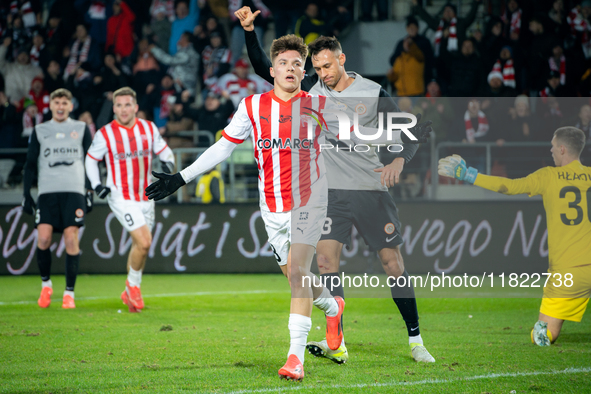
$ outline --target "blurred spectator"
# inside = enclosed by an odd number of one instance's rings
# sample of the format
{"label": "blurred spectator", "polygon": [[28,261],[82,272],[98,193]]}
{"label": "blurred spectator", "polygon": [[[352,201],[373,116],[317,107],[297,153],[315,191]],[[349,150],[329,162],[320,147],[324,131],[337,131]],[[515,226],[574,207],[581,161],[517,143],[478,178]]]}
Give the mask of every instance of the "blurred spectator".
{"label": "blurred spectator", "polygon": [[31,134],[35,126],[43,122],[43,115],[38,109],[35,101],[29,98],[24,99],[23,110],[24,108],[22,121],[23,123],[23,130],[21,136],[27,139]]}
{"label": "blurred spectator", "polygon": [[519,6],[518,0],[508,0],[506,4],[505,11],[502,16],[502,19],[504,23],[504,36],[512,42],[516,44],[518,40],[519,41],[522,30],[522,25],[523,13]]}
{"label": "blurred spectator", "polygon": [[446,87],[450,80],[450,73],[449,62],[441,59],[448,57],[450,52],[456,52],[460,49],[459,44],[465,41],[467,29],[474,21],[481,0],[473,0],[469,13],[465,18],[457,18],[457,8],[451,3],[444,4],[441,20],[439,20],[427,13],[417,0],[413,0],[413,13],[423,19],[432,30],[435,31],[434,52],[436,58],[437,77]]}
{"label": "blurred spectator", "polygon": [[241,58],[235,65],[232,73],[228,73],[219,78],[215,85],[213,85],[211,90],[220,95],[232,101],[236,109],[241,100],[253,94],[263,93],[272,90],[273,86],[255,74],[249,74],[249,64]]}
{"label": "blurred spectator", "polygon": [[566,13],[564,7],[564,0],[554,0],[551,8],[548,14],[549,21],[551,26],[550,30],[557,38],[564,39],[569,33],[570,28],[566,20]]}
{"label": "blurred spectator", "polygon": [[524,95],[520,95],[515,98],[514,105],[509,111],[508,122],[505,124],[503,138],[499,143],[500,147],[505,141],[514,142],[535,141],[540,139],[537,137],[534,123],[535,119],[531,116],[529,99],[530,98]]}
{"label": "blurred spectator", "polygon": [[45,69],[49,63],[51,55],[45,45],[43,32],[39,30],[35,30],[33,33],[33,44],[30,51],[29,55],[30,55],[31,64],[35,66],[39,66],[41,69]]}
{"label": "blurred spectator", "polygon": [[353,16],[351,11],[346,7],[351,3],[346,0],[326,0],[322,1],[318,1],[318,6],[319,4],[321,14],[325,14],[325,19],[330,27],[331,31],[329,34],[338,38],[341,33],[353,20]]}
{"label": "blurred spectator", "polygon": [[79,115],[78,120],[85,122],[89,129],[91,133],[92,138],[96,132],[97,128],[93,120],[92,114],[88,111],[84,111],[86,112],[83,112]]}
{"label": "blurred spectator", "polygon": [[[150,8],[150,14],[152,17],[152,21],[160,18],[162,14],[167,21],[173,22],[175,18],[175,9],[174,5],[175,1],[173,0],[154,0]],[[166,44],[162,43],[162,44],[163,47]],[[167,43],[165,47],[168,47]]]}
{"label": "blurred spectator", "polygon": [[590,19],[591,15],[591,0],[583,0],[581,5],[577,6],[571,10],[567,17],[567,23],[569,24],[571,36],[575,41],[576,47],[584,56],[587,59],[591,58],[591,23]]}
{"label": "blurred spectator", "polygon": [[17,146],[19,124],[21,120],[18,115],[16,107],[11,103],[3,91],[0,91],[0,148],[13,148]]}
{"label": "blurred spectator", "polygon": [[588,139],[591,139],[591,106],[585,103],[580,109],[577,120],[575,126],[580,129],[584,132]]}
{"label": "blurred spectator", "polygon": [[401,112],[411,112],[412,108],[412,100],[408,97],[402,96],[404,97],[399,97],[397,104],[398,105]]}
{"label": "blurred spectator", "polygon": [[94,85],[91,70],[90,62],[84,62],[75,69],[74,73],[68,76],[65,88],[71,91],[78,105],[75,104],[74,111],[77,113],[96,110],[96,106],[97,92]]}
{"label": "blurred spectator", "polygon": [[68,57],[68,61],[64,73],[64,79],[67,80],[69,76],[73,75],[81,64],[87,62],[90,71],[98,70],[102,62],[101,55],[101,50],[97,43],[88,35],[88,31],[85,25],[79,23],[76,28],[76,38],[70,49],[65,49],[65,57]]}
{"label": "blurred spectator", "polygon": [[362,3],[362,14],[359,21],[368,22],[372,22],[373,20],[372,12],[374,3],[376,4],[377,12],[377,21],[383,21],[388,19],[388,0],[364,0]]}
{"label": "blurred spectator", "polygon": [[138,103],[141,102],[142,98],[145,94],[149,94],[160,81],[160,67],[154,56],[150,53],[148,39],[144,39],[140,40],[137,47],[137,60],[133,67],[133,89],[138,93]]}
{"label": "blurred spectator", "polygon": [[560,84],[564,90],[563,96],[568,96],[575,95],[572,86],[576,84],[577,76],[581,74],[577,69],[576,62],[565,56],[562,44],[556,41],[553,46],[551,55],[548,59],[549,70],[557,72],[559,75]]}
{"label": "blurred spectator", "polygon": [[480,100],[476,99],[473,99],[468,102],[467,110],[465,111],[463,119],[464,123],[464,132],[462,136],[462,142],[468,143],[472,143],[491,140],[489,135],[488,135],[490,127],[488,118],[482,110]]}
{"label": "blurred spectator", "polygon": [[254,14],[260,11],[260,15],[258,15],[254,28],[259,41],[263,39],[265,28],[266,30],[267,19],[271,14],[270,10],[265,5],[262,0],[233,0],[229,2],[229,8],[230,19],[232,23],[231,28],[231,65],[235,64],[242,56],[243,49],[245,44],[245,34],[240,22],[234,14],[238,10],[244,6],[249,6]]}
{"label": "blurred spectator", "polygon": [[23,25],[26,29],[30,29],[39,24],[40,24],[41,16],[40,14],[41,8],[39,1],[22,0],[12,0],[10,3],[10,7],[12,12],[17,12],[22,19]]}
{"label": "blurred spectator", "polygon": [[219,34],[222,39],[222,44],[227,45],[226,37],[223,28],[219,24],[218,20],[213,16],[211,16],[205,21],[204,28],[200,25],[196,26],[194,30],[194,37],[193,41],[195,50],[200,54],[210,42],[211,33],[215,32]]}
{"label": "blurred spectator", "polygon": [[207,46],[202,53],[201,72],[204,84],[208,89],[217,82],[217,78],[229,72],[231,64],[231,54],[229,49],[223,45],[219,33],[213,32],[210,39],[210,45]]}
{"label": "blurred spectator", "polygon": [[505,39],[502,34],[503,22],[499,17],[493,16],[487,24],[487,28],[483,40],[482,53],[485,70],[491,70],[497,60],[502,48],[508,44],[509,40]]}
{"label": "blurred spectator", "polygon": [[483,72],[482,63],[474,51],[474,45],[471,39],[465,39],[462,44],[462,48],[460,53],[451,55],[450,67],[451,71],[449,93],[450,97],[470,97],[475,96],[480,89]]}
{"label": "blurred spectator", "polygon": [[495,72],[501,73],[503,78],[503,85],[511,88],[516,89],[517,85],[516,80],[516,75],[515,64],[512,57],[513,53],[513,49],[509,46],[504,46],[500,52],[500,58],[496,62],[493,67],[492,71]]}
{"label": "blurred spectator", "polygon": [[177,134],[182,131],[194,130],[194,117],[196,117],[195,111],[190,108],[191,97],[188,97],[184,103],[180,93],[174,96],[170,96],[169,101],[170,110],[168,120],[165,126],[160,128],[160,133],[165,139],[168,145],[172,149],[184,147],[193,147],[193,141],[192,137],[186,137],[178,136]]}
{"label": "blurred spectator", "polygon": [[145,109],[150,109],[150,112],[153,112],[154,123],[159,127],[163,127],[165,124],[168,118],[170,108],[168,104],[168,98],[175,95],[177,92],[174,86],[174,81],[171,75],[165,74],[162,78],[158,86],[148,86],[147,91],[148,94],[143,98],[143,102],[140,103],[140,108]]}
{"label": "blurred spectator", "polygon": [[292,33],[295,31],[295,26],[298,19],[303,14],[303,5],[299,2],[270,1],[268,4],[273,16],[275,29],[275,37],[281,37],[289,33],[288,31]]}
{"label": "blurred spectator", "polygon": [[80,14],[84,15],[84,20],[88,26],[87,33],[89,36],[93,38],[94,42],[99,48],[103,46],[107,39],[107,20],[111,17],[113,8],[112,7],[114,0],[75,0],[74,5]]}
{"label": "blurred spectator", "polygon": [[318,5],[312,2],[307,4],[307,6],[303,15],[297,20],[294,34],[299,37],[303,38],[305,43],[309,44],[321,35],[329,35],[329,27],[325,21],[320,15]]}
{"label": "blurred spectator", "polygon": [[[432,80],[434,61],[433,49],[428,39],[419,33],[419,25],[417,19],[412,16],[407,18],[406,29],[407,37],[411,38],[414,44],[416,44],[424,56],[424,81],[428,81]],[[404,38],[398,42],[395,48],[394,52],[390,58],[390,62],[391,66],[394,66],[395,60],[403,53],[403,46],[405,38]]]}
{"label": "blurred spectator", "polygon": [[94,82],[95,90],[98,90],[101,96],[102,105],[98,114],[96,123],[99,129],[108,123],[113,119],[113,113],[112,109],[113,105],[112,96],[113,98],[113,92],[123,87],[128,85],[128,81],[119,64],[118,65],[115,58],[111,53],[104,56],[104,64],[101,69],[100,74],[94,77]]}
{"label": "blurred spectator", "polygon": [[198,4],[198,0],[181,0],[176,3],[175,11],[176,13],[176,18],[172,24],[169,42],[169,49],[168,53],[171,55],[175,55],[178,49],[177,44],[184,32],[193,32],[199,20],[200,10]]}
{"label": "blurred spectator", "polygon": [[543,100],[548,97],[568,97],[567,90],[562,84],[561,86],[560,73],[557,71],[550,71],[549,76],[548,74],[547,84],[545,88],[539,92],[539,95]]}
{"label": "blurred spectator", "polygon": [[449,141],[449,128],[454,119],[454,113],[450,98],[441,97],[441,91],[437,81],[431,81],[427,86],[427,90],[426,97],[419,99],[412,111],[413,114],[421,113],[424,119],[432,120],[432,125],[437,142]]}
{"label": "blurred spectator", "polygon": [[44,39],[47,48],[51,58],[54,59],[60,59],[63,53],[63,49],[68,43],[69,38],[65,28],[61,24],[61,19],[56,16],[50,16],[48,20],[46,29]]}
{"label": "blurred spectator", "polygon": [[56,90],[65,86],[65,83],[62,77],[61,69],[59,63],[55,60],[51,60],[48,65],[45,71],[44,85],[46,90],[50,93]]}
{"label": "blurred spectator", "polygon": [[197,112],[198,129],[211,132],[214,139],[217,132],[227,126],[229,117],[231,116],[234,111],[234,106],[231,100],[226,100],[222,103],[220,96],[213,92],[210,92],[205,100],[204,104]]}
{"label": "blurred spectator", "polygon": [[49,94],[44,88],[44,79],[40,76],[36,76],[33,80],[31,84],[31,88],[29,92],[28,98],[34,101],[36,105],[39,112],[43,115],[47,114],[49,111]]}
{"label": "blurred spectator", "polygon": [[503,75],[500,71],[494,70],[488,74],[487,80],[488,84],[479,95],[483,97],[514,97],[517,95],[517,91],[512,87],[508,86],[503,83]]}
{"label": "blurred spectator", "polygon": [[105,52],[109,52],[114,54],[119,62],[123,59],[131,55],[134,48],[134,23],[136,16],[126,3],[121,0],[115,0],[112,5],[113,15],[108,19],[107,26],[107,34],[105,46]]}
{"label": "blurred spectator", "polygon": [[410,36],[407,36],[403,41],[402,45],[403,49],[401,54],[396,59],[392,68],[388,71],[387,76],[388,80],[394,84],[398,96],[422,96],[425,91],[424,75],[425,63],[425,57],[423,53]]}
{"label": "blurred spectator", "polygon": [[554,39],[550,34],[546,32],[540,18],[532,18],[529,23],[529,27],[530,31],[533,35],[526,58],[526,65],[528,72],[528,81],[527,85],[530,90],[537,92],[544,88],[548,67],[548,57],[550,56]]}
{"label": "blurred spectator", "polygon": [[192,34],[187,31],[181,35],[176,45],[177,50],[174,56],[169,55],[161,49],[154,46],[150,46],[150,51],[158,61],[166,65],[171,66],[167,72],[174,78],[177,91],[188,90],[194,97],[197,84],[197,76],[199,60],[199,56],[195,51],[191,42]]}
{"label": "blurred spectator", "polygon": [[27,48],[20,48],[15,61],[11,63],[5,59],[6,52],[12,41],[10,37],[5,37],[3,43],[0,47],[0,73],[3,74],[5,82],[5,93],[9,100],[15,104],[27,96],[30,89],[32,80],[37,76],[43,76],[42,69],[31,64]]}
{"label": "blurred spectator", "polygon": [[18,53],[21,49],[25,48],[30,44],[31,38],[30,30],[24,27],[21,16],[17,14],[15,15],[7,15],[7,31],[4,35],[4,38],[12,37],[12,44],[9,49],[7,53],[7,60],[12,61],[17,57]]}
{"label": "blurred spectator", "polygon": [[[169,53],[169,44],[171,32],[172,24],[171,19],[167,15],[167,7],[164,5],[158,5],[160,6],[154,7],[152,12],[153,18],[151,23],[150,28],[152,34],[151,36],[154,42],[161,48],[166,52]],[[174,13],[172,18],[174,20]]]}

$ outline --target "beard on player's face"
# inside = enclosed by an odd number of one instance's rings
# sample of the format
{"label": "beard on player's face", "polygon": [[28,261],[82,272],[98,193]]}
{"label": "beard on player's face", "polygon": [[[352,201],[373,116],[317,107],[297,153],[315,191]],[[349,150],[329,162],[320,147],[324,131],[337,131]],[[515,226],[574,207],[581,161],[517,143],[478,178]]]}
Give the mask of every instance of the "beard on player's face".
{"label": "beard on player's face", "polygon": [[333,89],[336,87],[340,80],[344,71],[343,67],[340,63],[340,54],[337,54],[327,49],[320,52],[316,55],[312,57],[312,63],[319,77],[329,88]]}

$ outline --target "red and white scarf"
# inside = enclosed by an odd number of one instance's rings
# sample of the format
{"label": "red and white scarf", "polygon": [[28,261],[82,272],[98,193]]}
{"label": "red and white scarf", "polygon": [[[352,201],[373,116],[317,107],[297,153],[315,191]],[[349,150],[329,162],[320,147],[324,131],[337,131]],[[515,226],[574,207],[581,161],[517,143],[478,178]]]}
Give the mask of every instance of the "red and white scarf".
{"label": "red and white scarf", "polygon": [[165,12],[166,17],[172,22],[175,18],[174,1],[172,0],[154,0],[154,1],[150,9],[150,12],[153,18],[156,18],[156,14],[157,15],[155,11],[159,9],[160,7],[164,7],[166,11]]}
{"label": "red and white scarf", "polygon": [[[447,45],[447,49],[449,52],[458,50],[457,26],[457,18],[454,17],[450,22],[449,32]],[[438,28],[435,34],[435,56],[439,56],[440,52],[440,47],[443,36],[444,25],[445,23],[443,19],[442,19],[439,24]]]}
{"label": "red and white scarf", "polygon": [[97,20],[105,20],[106,18],[106,8],[105,1],[103,0],[93,0],[88,10],[88,14],[90,18],[90,19]]}
{"label": "red and white scarf", "polygon": [[565,85],[566,79],[566,66],[565,57],[563,54],[560,58],[560,65],[558,66],[555,61],[554,57],[550,57],[549,60],[549,66],[552,71],[556,71],[560,73],[560,81],[561,85]]}
{"label": "red and white scarf", "polygon": [[32,8],[31,3],[30,1],[27,1],[22,4],[20,10],[22,17],[23,24],[25,28],[30,28],[34,27],[37,23],[36,16]]}
{"label": "red and white scarf", "polygon": [[469,111],[466,111],[464,117],[466,133],[466,137],[469,142],[475,142],[476,138],[482,137],[482,136],[486,135],[489,129],[489,124],[487,119],[484,113],[479,109],[478,116],[478,129],[474,130],[471,119]]}
{"label": "red and white scarf", "polygon": [[567,17],[567,21],[571,28],[571,36],[576,37],[578,32],[582,32],[581,40],[582,48],[586,58],[591,58],[591,39],[590,34],[591,30],[591,26],[579,11],[577,8],[573,8]]}
{"label": "red and white scarf", "polygon": [[23,113],[23,129],[22,136],[27,137],[31,135],[34,127],[39,124],[43,123],[43,114],[40,112],[37,113],[35,117],[31,117],[27,111],[25,110]]}
{"label": "red and white scarf", "polygon": [[503,76],[503,84],[516,89],[515,72],[512,59],[507,59],[501,71],[501,60],[497,60],[494,66],[492,71],[500,72]]}
{"label": "red and white scarf", "polygon": [[39,66],[39,60],[40,52],[44,47],[46,45],[42,45],[40,48],[37,48],[34,44],[30,52],[30,60],[31,64],[35,66]]}
{"label": "red and white scarf", "polygon": [[80,40],[76,40],[72,46],[69,59],[66,68],[64,76],[65,80],[70,75],[74,73],[79,62],[81,63],[87,61],[90,47],[91,39],[89,35],[84,42],[80,51],[79,52]]}
{"label": "red and white scarf", "polygon": [[[512,13],[511,17],[509,34],[511,35],[511,34],[515,33],[519,35],[521,28],[521,21],[522,13],[521,9],[518,9],[518,10]],[[504,23],[508,23],[508,21],[507,14],[505,13],[502,18],[502,19]]]}
{"label": "red and white scarf", "polygon": [[10,3],[10,13],[13,14],[18,14],[18,2],[19,1],[15,0]]}

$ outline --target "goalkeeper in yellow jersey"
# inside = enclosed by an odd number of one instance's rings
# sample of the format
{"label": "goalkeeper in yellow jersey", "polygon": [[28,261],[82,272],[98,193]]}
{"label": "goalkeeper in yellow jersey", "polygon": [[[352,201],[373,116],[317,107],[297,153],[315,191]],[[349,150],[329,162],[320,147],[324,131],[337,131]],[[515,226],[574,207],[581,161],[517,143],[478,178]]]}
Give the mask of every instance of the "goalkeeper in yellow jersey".
{"label": "goalkeeper in yellow jersey", "polygon": [[591,292],[591,167],[582,166],[580,156],[585,144],[585,134],[581,130],[574,127],[563,127],[556,130],[553,138],[551,152],[556,167],[545,167],[523,178],[511,179],[480,174],[473,167],[467,167],[465,162],[458,154],[440,159],[438,171],[440,175],[454,178],[493,191],[509,195],[528,193],[529,196],[542,195],[547,220],[549,255],[549,271],[551,275],[545,286],[538,321],[535,325],[531,335],[534,343],[541,346],[548,346],[556,340],[560,333],[564,320],[580,322],[587,306]]}

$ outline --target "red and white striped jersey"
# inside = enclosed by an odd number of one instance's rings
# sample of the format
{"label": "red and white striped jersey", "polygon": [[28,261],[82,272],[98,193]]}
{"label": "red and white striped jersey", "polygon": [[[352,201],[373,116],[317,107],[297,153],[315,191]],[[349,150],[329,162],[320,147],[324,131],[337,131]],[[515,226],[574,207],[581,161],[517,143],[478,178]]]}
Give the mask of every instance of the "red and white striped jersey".
{"label": "red and white striped jersey", "polygon": [[[255,157],[259,172],[260,205],[272,212],[285,212],[308,204],[322,205],[327,203],[327,186],[323,159],[320,153],[320,144],[324,143],[324,134],[325,126],[321,128],[314,118],[326,105],[326,97],[312,95],[303,91],[289,101],[283,101],[271,92],[249,96],[241,101],[231,123],[223,130],[222,135],[231,142],[240,143],[252,136]],[[309,139],[308,130],[310,126],[313,138]]]}
{"label": "red and white striped jersey", "polygon": [[152,159],[152,152],[158,155],[168,147],[154,123],[137,118],[135,124],[129,128],[122,126],[115,120],[101,128],[96,134],[87,154],[92,159],[100,161],[106,156],[106,163],[108,172],[107,185],[111,189],[111,193],[119,193],[125,200],[138,201],[147,201],[144,191],[150,182],[150,178]]}

